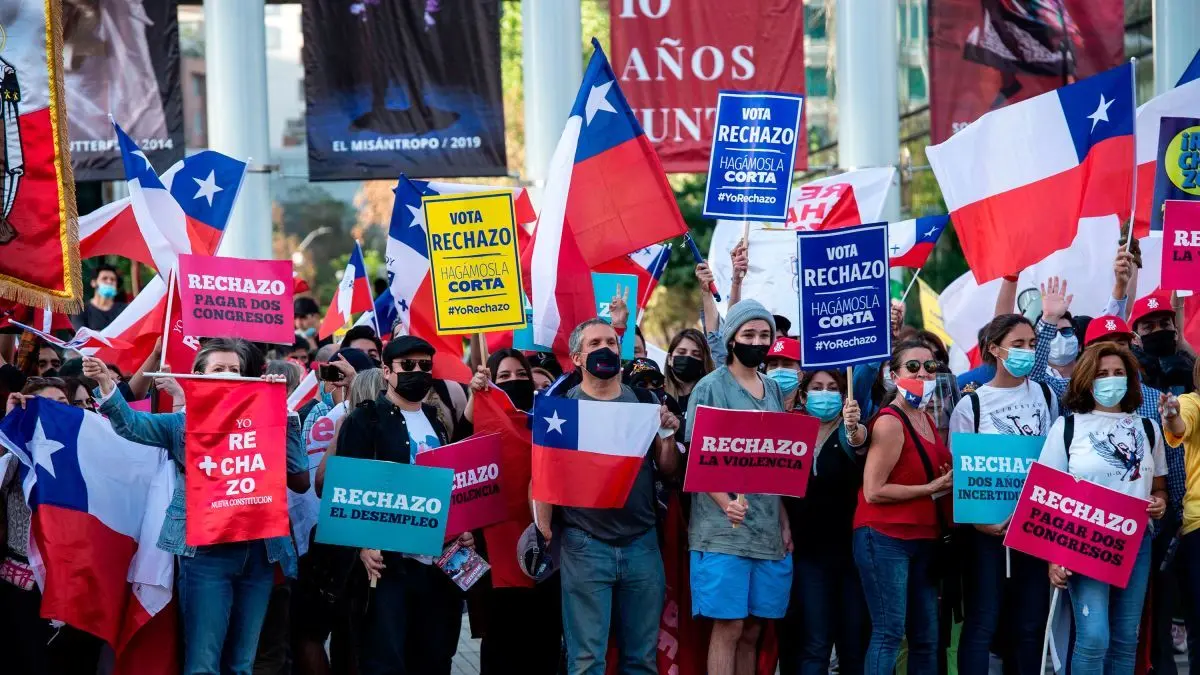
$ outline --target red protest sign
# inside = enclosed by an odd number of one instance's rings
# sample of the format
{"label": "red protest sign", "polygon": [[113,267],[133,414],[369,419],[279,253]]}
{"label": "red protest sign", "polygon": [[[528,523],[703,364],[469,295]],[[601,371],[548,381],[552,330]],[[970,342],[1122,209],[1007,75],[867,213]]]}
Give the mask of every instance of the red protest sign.
{"label": "red protest sign", "polygon": [[238,336],[248,340],[278,344],[294,343],[292,265],[291,261],[256,260],[184,254],[180,256],[179,284],[183,307],[183,332],[188,335],[202,337]]}
{"label": "red protest sign", "polygon": [[814,417],[790,413],[729,410],[698,405],[695,416],[684,486],[687,492],[726,492],[804,497],[812,463],[812,450],[819,428],[819,421]]}
{"label": "red protest sign", "polygon": [[186,497],[187,501],[186,542],[190,547],[251,540],[290,535],[286,490],[286,392],[283,384],[209,379],[180,379],[188,405],[185,434]]}
{"label": "red protest sign", "polygon": [[452,484],[451,501],[446,530],[447,537],[498,523],[507,518],[505,498],[501,490],[500,474],[501,454],[501,439],[499,434],[477,435],[462,441],[418,454],[415,463],[422,466],[450,468],[455,472]]}
{"label": "red protest sign", "polygon": [[1163,237],[1164,249],[1162,253],[1161,278],[1161,288],[1165,290],[1200,290],[1200,202],[1180,200],[1164,200]]}
{"label": "red protest sign", "polygon": [[1052,563],[1062,565],[1073,572],[1122,588],[1128,583],[1148,520],[1147,501],[1083,480],[1036,462],[1029,471],[1003,545]]}

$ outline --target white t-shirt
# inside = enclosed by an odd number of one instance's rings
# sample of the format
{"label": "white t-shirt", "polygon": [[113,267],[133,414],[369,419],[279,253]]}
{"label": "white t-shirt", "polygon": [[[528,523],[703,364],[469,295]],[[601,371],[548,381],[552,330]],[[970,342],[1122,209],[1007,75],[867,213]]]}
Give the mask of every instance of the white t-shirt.
{"label": "white t-shirt", "polygon": [[440,442],[433,427],[422,410],[413,411],[401,410],[408,430],[410,443],[410,461],[414,461],[418,454],[440,447]]}
{"label": "white t-shirt", "polygon": [[1064,419],[1059,419],[1051,428],[1039,458],[1040,463],[1140,499],[1149,499],[1154,478],[1167,475],[1167,469],[1161,429],[1153,421],[1154,439],[1147,439],[1141,416],[1125,413],[1096,412],[1074,415],[1074,428],[1069,457],[1064,449]]}
{"label": "white t-shirt", "polygon": [[[1022,384],[1008,389],[985,384],[976,390],[979,400],[979,433],[1032,436],[1045,436],[1058,413],[1058,404],[1055,394],[1051,390],[1049,407],[1045,393],[1039,384],[1026,379]],[[975,418],[973,406],[969,396],[963,396],[956,405],[950,417],[949,428],[951,432],[975,433]]]}

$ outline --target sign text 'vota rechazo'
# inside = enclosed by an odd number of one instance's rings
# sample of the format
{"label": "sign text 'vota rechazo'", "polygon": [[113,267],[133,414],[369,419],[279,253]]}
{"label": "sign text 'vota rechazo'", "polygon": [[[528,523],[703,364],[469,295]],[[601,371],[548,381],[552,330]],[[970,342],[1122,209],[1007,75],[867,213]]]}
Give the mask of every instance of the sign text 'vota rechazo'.
{"label": "sign text 'vota rechazo'", "polygon": [[719,95],[703,215],[707,217],[762,221],[787,221],[790,193],[803,100],[802,95],[721,91]]}
{"label": "sign text 'vota rechazo'", "polygon": [[797,233],[797,255],[802,368],[841,367],[888,359],[891,351],[889,321],[889,271],[886,222],[824,231],[803,231]]}

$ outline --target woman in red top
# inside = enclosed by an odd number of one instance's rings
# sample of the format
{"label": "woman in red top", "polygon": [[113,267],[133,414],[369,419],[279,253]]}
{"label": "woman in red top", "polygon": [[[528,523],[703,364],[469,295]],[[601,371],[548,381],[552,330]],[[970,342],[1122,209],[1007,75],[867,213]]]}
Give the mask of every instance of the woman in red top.
{"label": "woman in red top", "polygon": [[938,364],[925,342],[904,341],[895,348],[890,365],[897,389],[896,400],[880,412],[873,427],[854,524],[853,550],[873,625],[864,668],[865,675],[890,675],[894,670],[901,641],[907,633],[909,652],[909,673],[937,673],[938,591],[931,566],[942,521],[933,497],[952,487],[951,456],[930,416],[921,410],[933,392]]}

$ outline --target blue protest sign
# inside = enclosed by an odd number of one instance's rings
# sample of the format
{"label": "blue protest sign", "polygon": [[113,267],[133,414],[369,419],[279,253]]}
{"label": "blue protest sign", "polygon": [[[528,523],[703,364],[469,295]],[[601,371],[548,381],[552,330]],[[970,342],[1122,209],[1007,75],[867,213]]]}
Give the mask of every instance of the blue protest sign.
{"label": "blue protest sign", "polygon": [[888,232],[886,222],[825,231],[803,231],[797,233],[798,285],[802,368],[844,367],[861,363],[888,360],[891,350],[890,337]]}
{"label": "blue protest sign", "polygon": [[439,555],[443,549],[454,471],[450,469],[335,456],[328,458],[315,541],[323,543],[423,555]]}
{"label": "blue protest sign", "polygon": [[1177,117],[1161,117],[1152,203],[1150,213],[1150,234],[1161,237],[1164,227],[1164,202],[1168,200],[1200,201],[1200,119]]}
{"label": "blue protest sign", "polygon": [[804,96],[775,93],[721,91],[718,96],[715,126],[703,213],[705,217],[782,222],[787,220],[798,133]]}
{"label": "blue protest sign", "polygon": [[957,433],[951,436],[951,449],[954,460],[953,489],[954,522],[964,524],[996,525],[1004,522],[1011,516],[1024,484],[1029,468],[1039,456],[1045,440],[1039,436]]}
{"label": "blue protest sign", "polygon": [[[592,272],[592,276],[594,293],[597,305],[597,316],[611,322],[610,304],[619,285],[623,295],[628,287],[628,302],[630,313],[621,342],[621,359],[628,360],[634,358],[634,351],[636,320],[636,300],[639,296],[638,279],[637,275]],[[526,308],[526,327],[514,331],[513,348],[524,351],[552,352],[552,348],[533,343],[532,311]]]}

